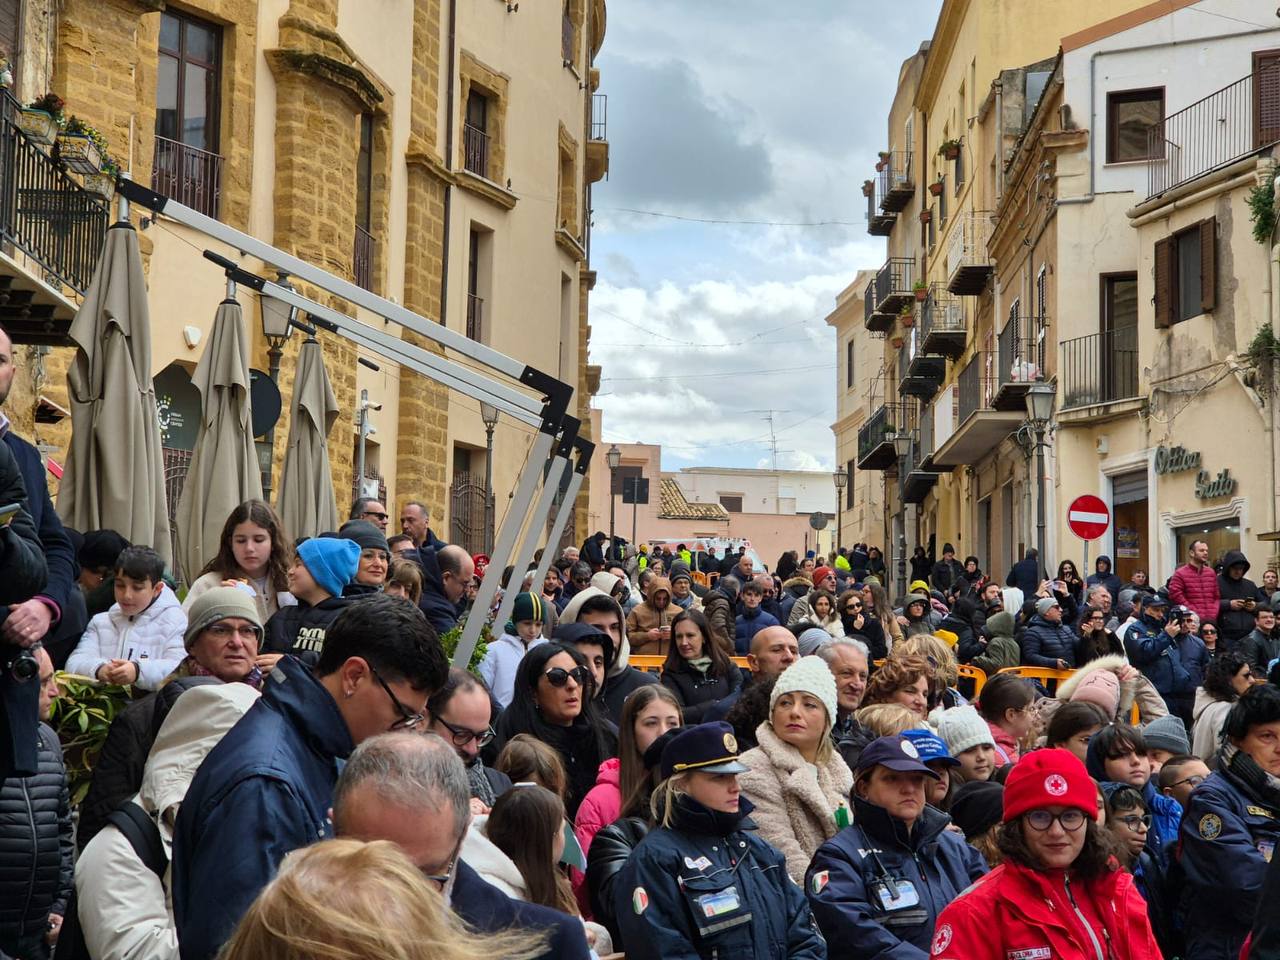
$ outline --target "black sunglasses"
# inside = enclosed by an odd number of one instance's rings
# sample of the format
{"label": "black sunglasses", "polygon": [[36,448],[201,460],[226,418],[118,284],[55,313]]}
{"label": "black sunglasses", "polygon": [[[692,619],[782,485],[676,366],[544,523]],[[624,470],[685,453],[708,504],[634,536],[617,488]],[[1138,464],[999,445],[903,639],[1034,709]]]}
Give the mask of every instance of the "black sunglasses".
{"label": "black sunglasses", "polygon": [[579,686],[585,686],[590,676],[589,670],[581,666],[577,666],[571,670],[567,670],[558,667],[547,670],[544,674],[550,685],[557,688],[565,687],[571,677]]}
{"label": "black sunglasses", "polygon": [[385,522],[385,521],[389,520],[389,515],[383,512],[369,511],[367,510],[363,512],[362,516],[372,518],[376,520]]}

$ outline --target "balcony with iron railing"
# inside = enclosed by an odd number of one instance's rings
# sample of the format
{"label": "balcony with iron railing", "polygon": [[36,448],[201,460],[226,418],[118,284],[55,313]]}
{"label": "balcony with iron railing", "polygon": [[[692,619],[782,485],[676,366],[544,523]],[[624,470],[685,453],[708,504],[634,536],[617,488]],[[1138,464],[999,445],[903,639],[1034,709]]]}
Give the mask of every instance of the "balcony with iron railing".
{"label": "balcony with iron railing", "polygon": [[908,330],[903,347],[899,350],[898,361],[899,384],[898,389],[901,396],[914,396],[926,401],[934,395],[945,376],[946,368],[945,357],[926,355],[920,347],[919,326],[913,326]]}
{"label": "balcony with iron railing", "polygon": [[906,460],[906,468],[903,474],[901,489],[901,495],[904,503],[921,504],[937,482],[939,472],[930,468],[932,455],[934,451],[933,436],[933,407],[923,407],[919,413],[910,451]]}
{"label": "balcony with iron railing", "polygon": [[1269,60],[1247,76],[1166,117],[1148,129],[1147,142],[1148,200],[1156,196],[1266,148],[1280,140],[1280,62]]}
{"label": "balcony with iron railing", "polygon": [[993,271],[993,261],[987,249],[991,234],[993,214],[989,211],[971,211],[958,214],[952,224],[946,259],[948,291],[954,294],[976,296],[983,292]]}
{"label": "balcony with iron railing", "polygon": [[375,248],[376,242],[371,233],[358,224],[355,228],[353,259],[353,276],[356,284],[366,290],[373,291],[373,271]]}
{"label": "balcony with iron railing", "polygon": [[994,403],[998,387],[996,358],[987,352],[977,352],[970,360],[957,377],[955,427],[945,439],[939,443],[931,458],[932,468],[947,468],[976,464],[993,453],[1004,439],[1015,430],[1025,417],[1025,410],[1018,412],[995,410]]}
{"label": "balcony with iron railing", "polygon": [[867,330],[883,332],[891,327],[904,306],[910,305],[914,300],[913,284],[914,262],[912,258],[890,257],[877,273],[875,285],[875,308],[867,323]]}
{"label": "balcony with iron railing", "polygon": [[869,331],[873,326],[873,316],[875,312],[875,280],[873,276],[867,286],[864,292],[864,324]]}
{"label": "balcony with iron railing", "polygon": [[914,177],[912,170],[913,151],[889,151],[881,161],[882,168],[877,175],[879,191],[881,195],[880,206],[885,213],[899,213],[906,207],[915,193]]}
{"label": "balcony with iron railing", "polygon": [[586,145],[586,179],[590,184],[607,178],[609,166],[609,145],[607,135],[607,94],[595,93],[592,97],[590,137]]}
{"label": "balcony with iron railing", "polygon": [[858,457],[857,468],[863,470],[883,470],[894,466],[897,461],[896,449],[893,442],[893,437],[897,431],[900,409],[900,405],[896,403],[885,403],[876,408],[867,422],[858,432]]}
{"label": "balcony with iron railing", "polygon": [[1062,410],[1068,410],[1110,404],[1139,397],[1138,330],[1135,325],[1072,339],[1061,343],[1059,375],[1062,393]]}
{"label": "balcony with iron railing", "polygon": [[[86,190],[42,148],[18,127],[20,106],[7,89],[0,89],[0,319],[14,343],[65,345],[75,306],[62,295],[64,286],[82,295],[88,286],[101,253],[110,218],[109,204],[100,196]],[[12,256],[16,250],[39,270],[39,276]]]}
{"label": "balcony with iron railing", "polygon": [[1043,317],[1018,316],[1011,317],[998,337],[996,381],[997,386],[992,405],[997,411],[1025,411],[1025,397],[1030,384],[1046,379],[1045,344],[1047,337],[1047,319]]}
{"label": "balcony with iron railing", "polygon": [[214,219],[219,217],[221,183],[222,155],[156,135],[154,139],[154,154],[152,174],[152,189]]}
{"label": "balcony with iron railing", "polygon": [[878,173],[875,178],[864,183],[863,190],[867,205],[866,216],[868,234],[874,236],[888,237],[891,233],[896,220],[896,213],[886,212],[882,207],[884,196],[883,190],[884,181]]}
{"label": "balcony with iron railing", "polygon": [[469,172],[485,179],[489,179],[489,136],[484,130],[470,123],[463,124],[464,169]]}
{"label": "balcony with iron railing", "polygon": [[943,356],[955,359],[963,353],[967,340],[967,329],[963,301],[948,292],[943,284],[936,282],[929,284],[926,298],[921,305],[919,325],[921,350],[926,354]]}

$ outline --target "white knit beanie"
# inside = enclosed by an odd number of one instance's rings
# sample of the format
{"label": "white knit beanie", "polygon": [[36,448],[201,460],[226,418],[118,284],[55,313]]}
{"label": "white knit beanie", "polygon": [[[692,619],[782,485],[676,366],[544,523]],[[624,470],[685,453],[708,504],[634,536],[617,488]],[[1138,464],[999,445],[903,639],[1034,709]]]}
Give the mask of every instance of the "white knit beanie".
{"label": "white knit beanie", "polygon": [[826,708],[829,722],[834,725],[837,715],[837,694],[833,675],[827,664],[817,656],[805,656],[793,663],[778,677],[770,696],[770,710],[771,714],[779,698],[786,693],[806,693],[819,699]]}
{"label": "white knit beanie", "polygon": [[984,744],[996,746],[988,722],[971,706],[962,706],[942,711],[938,721],[938,734],[945,742],[952,756],[956,757],[961,753],[976,746]]}

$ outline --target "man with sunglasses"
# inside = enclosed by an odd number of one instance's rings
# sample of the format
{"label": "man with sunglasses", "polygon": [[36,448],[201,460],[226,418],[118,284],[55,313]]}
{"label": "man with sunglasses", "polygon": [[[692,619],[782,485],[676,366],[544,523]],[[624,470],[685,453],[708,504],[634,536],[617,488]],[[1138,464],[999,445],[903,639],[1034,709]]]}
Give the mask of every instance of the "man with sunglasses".
{"label": "man with sunglasses", "polygon": [[390,517],[383,503],[373,498],[360,497],[353,502],[349,517],[350,520],[362,520],[370,522],[377,526],[380,530],[385,535]]}
{"label": "man with sunglasses", "polygon": [[479,932],[520,931],[547,939],[536,960],[587,960],[589,954],[581,921],[549,908],[512,899],[482,877],[472,865],[477,854],[503,856],[472,824],[468,779],[462,762],[444,740],[433,734],[387,733],[367,740],[353,751],[333,792],[333,822],[337,835],[365,841],[384,840],[394,843],[441,892],[450,910]]}
{"label": "man with sunglasses", "polygon": [[486,813],[497,798],[512,787],[511,780],[506,774],[488,767],[482,761],[479,751],[495,737],[491,726],[493,703],[483,683],[468,671],[455,667],[450,669],[445,683],[427,702],[426,727],[451,745],[466,768],[475,812]]}
{"label": "man with sunglasses", "polygon": [[261,889],[272,879],[281,860],[292,850],[333,835],[328,813],[340,765],[362,740],[393,729],[422,729],[428,697],[445,684],[449,666],[438,638],[418,609],[394,597],[378,595],[357,599],[332,622],[314,671],[292,656],[283,657],[268,676],[262,698],[207,756],[191,783],[176,822],[173,847],[172,896],[182,960],[206,960],[216,954]]}

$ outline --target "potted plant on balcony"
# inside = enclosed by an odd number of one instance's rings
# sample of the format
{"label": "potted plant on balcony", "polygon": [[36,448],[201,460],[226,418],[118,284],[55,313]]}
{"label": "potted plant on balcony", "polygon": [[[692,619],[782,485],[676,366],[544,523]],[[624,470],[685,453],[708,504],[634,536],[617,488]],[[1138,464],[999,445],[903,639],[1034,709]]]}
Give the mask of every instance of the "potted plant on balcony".
{"label": "potted plant on balcony", "polygon": [[19,111],[18,126],[29,139],[38,144],[51,145],[64,122],[64,101],[55,94],[50,92],[35,100]]}
{"label": "potted plant on balcony", "polygon": [[901,309],[899,315],[900,322],[904,328],[910,328],[914,326],[914,309],[910,304],[906,304]]}
{"label": "potted plant on balcony", "polygon": [[948,160],[954,160],[958,158],[960,153],[961,143],[960,139],[949,139],[942,142],[939,148],[939,155]]}
{"label": "potted plant on balcony", "polygon": [[874,180],[868,179],[862,183],[862,192],[865,197],[869,198],[873,196],[874,190]]}
{"label": "potted plant on balcony", "polygon": [[890,157],[890,153],[886,151],[880,151],[878,154],[878,161],[875,168],[877,172],[882,172],[889,163]]}
{"label": "potted plant on balcony", "polygon": [[57,138],[57,158],[70,171],[86,175],[97,173],[101,168],[103,159],[107,152],[106,138],[96,129],[80,118],[73,115],[68,119],[64,128]]}
{"label": "potted plant on balcony", "polygon": [[929,193],[933,196],[939,196],[942,194],[944,187],[944,180],[940,177],[929,184],[928,187]]}
{"label": "potted plant on balcony", "polygon": [[109,199],[114,195],[116,179],[120,173],[120,168],[118,162],[104,151],[102,157],[101,165],[99,170],[84,176],[83,184],[86,190],[105,199]]}
{"label": "potted plant on balcony", "polygon": [[916,300],[923,303],[927,298],[927,285],[924,280],[918,279],[913,284],[912,289]]}
{"label": "potted plant on balcony", "polygon": [[932,215],[932,210],[927,208],[920,211],[919,216],[919,220],[922,225],[926,225],[931,221]]}

